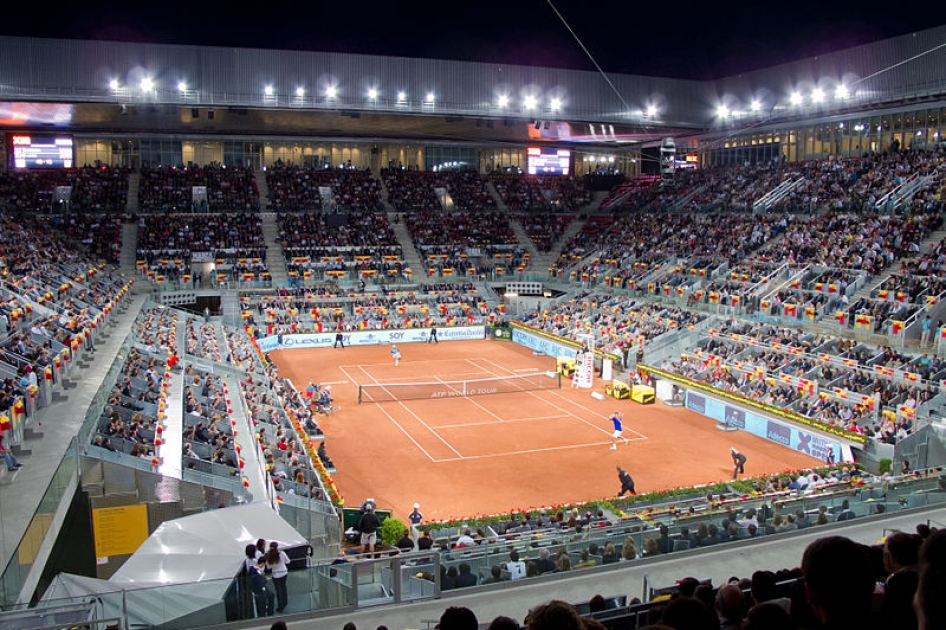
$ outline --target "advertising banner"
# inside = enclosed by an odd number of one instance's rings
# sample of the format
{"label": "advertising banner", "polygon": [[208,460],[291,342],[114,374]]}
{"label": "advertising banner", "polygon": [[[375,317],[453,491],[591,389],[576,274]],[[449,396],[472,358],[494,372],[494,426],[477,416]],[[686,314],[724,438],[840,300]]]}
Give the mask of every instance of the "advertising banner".
{"label": "advertising banner", "polygon": [[[430,327],[410,329],[359,331],[343,332],[344,346],[353,346],[426,342],[430,334]],[[268,336],[258,340],[258,344],[262,352],[269,352],[279,349],[332,347],[335,342],[335,331],[309,334],[288,334]],[[483,339],[485,335],[485,326],[470,326],[466,327],[445,327],[437,329],[437,341],[468,340]]]}

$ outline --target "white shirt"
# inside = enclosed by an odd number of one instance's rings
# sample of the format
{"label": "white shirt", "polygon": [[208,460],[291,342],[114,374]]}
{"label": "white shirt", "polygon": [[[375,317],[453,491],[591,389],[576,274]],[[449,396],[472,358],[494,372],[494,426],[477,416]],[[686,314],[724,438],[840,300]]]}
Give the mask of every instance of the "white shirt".
{"label": "white shirt", "polygon": [[524,561],[515,561],[517,562],[507,561],[504,566],[506,570],[510,573],[511,580],[515,580],[523,578],[526,576],[526,567]]}

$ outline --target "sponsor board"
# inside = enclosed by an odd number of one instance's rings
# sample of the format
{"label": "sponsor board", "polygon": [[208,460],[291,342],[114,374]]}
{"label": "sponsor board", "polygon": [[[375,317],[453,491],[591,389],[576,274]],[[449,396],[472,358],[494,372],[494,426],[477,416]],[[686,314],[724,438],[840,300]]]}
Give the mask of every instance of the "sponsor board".
{"label": "sponsor board", "polygon": [[[430,338],[430,328],[363,331],[344,332],[343,337],[345,346],[355,346],[425,342]],[[263,353],[280,349],[332,347],[335,342],[335,333],[318,333],[316,334],[288,334],[271,336],[259,339],[258,344]],[[485,334],[484,326],[437,328],[437,341],[466,340],[483,339]]]}
{"label": "sponsor board", "polygon": [[512,328],[512,341],[518,344],[533,350],[552,357],[574,357],[579,348],[554,341],[546,337],[531,333],[518,328]]}
{"label": "sponsor board", "polygon": [[733,407],[716,399],[687,391],[685,407],[715,420],[738,427],[750,433],[819,459],[825,461],[829,452],[833,453],[835,461],[843,461],[841,443],[827,436],[762,416],[751,411]]}

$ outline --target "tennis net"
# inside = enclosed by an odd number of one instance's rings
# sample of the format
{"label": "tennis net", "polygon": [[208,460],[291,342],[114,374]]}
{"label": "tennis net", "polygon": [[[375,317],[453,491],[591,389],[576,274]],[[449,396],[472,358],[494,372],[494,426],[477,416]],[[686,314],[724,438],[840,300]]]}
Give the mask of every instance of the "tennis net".
{"label": "tennis net", "polygon": [[373,403],[425,399],[446,399],[496,394],[523,392],[561,388],[561,374],[554,372],[538,372],[523,375],[454,381],[415,382],[411,383],[373,383],[359,385],[358,403]]}

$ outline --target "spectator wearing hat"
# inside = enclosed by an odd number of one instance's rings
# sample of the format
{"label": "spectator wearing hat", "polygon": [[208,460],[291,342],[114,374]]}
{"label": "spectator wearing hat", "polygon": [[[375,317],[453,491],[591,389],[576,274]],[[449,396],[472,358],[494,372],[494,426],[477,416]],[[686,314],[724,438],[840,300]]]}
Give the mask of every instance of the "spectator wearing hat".
{"label": "spectator wearing hat", "polygon": [[418,527],[423,520],[423,514],[419,511],[420,507],[419,503],[413,503],[413,511],[409,515],[409,520],[414,527]]}

